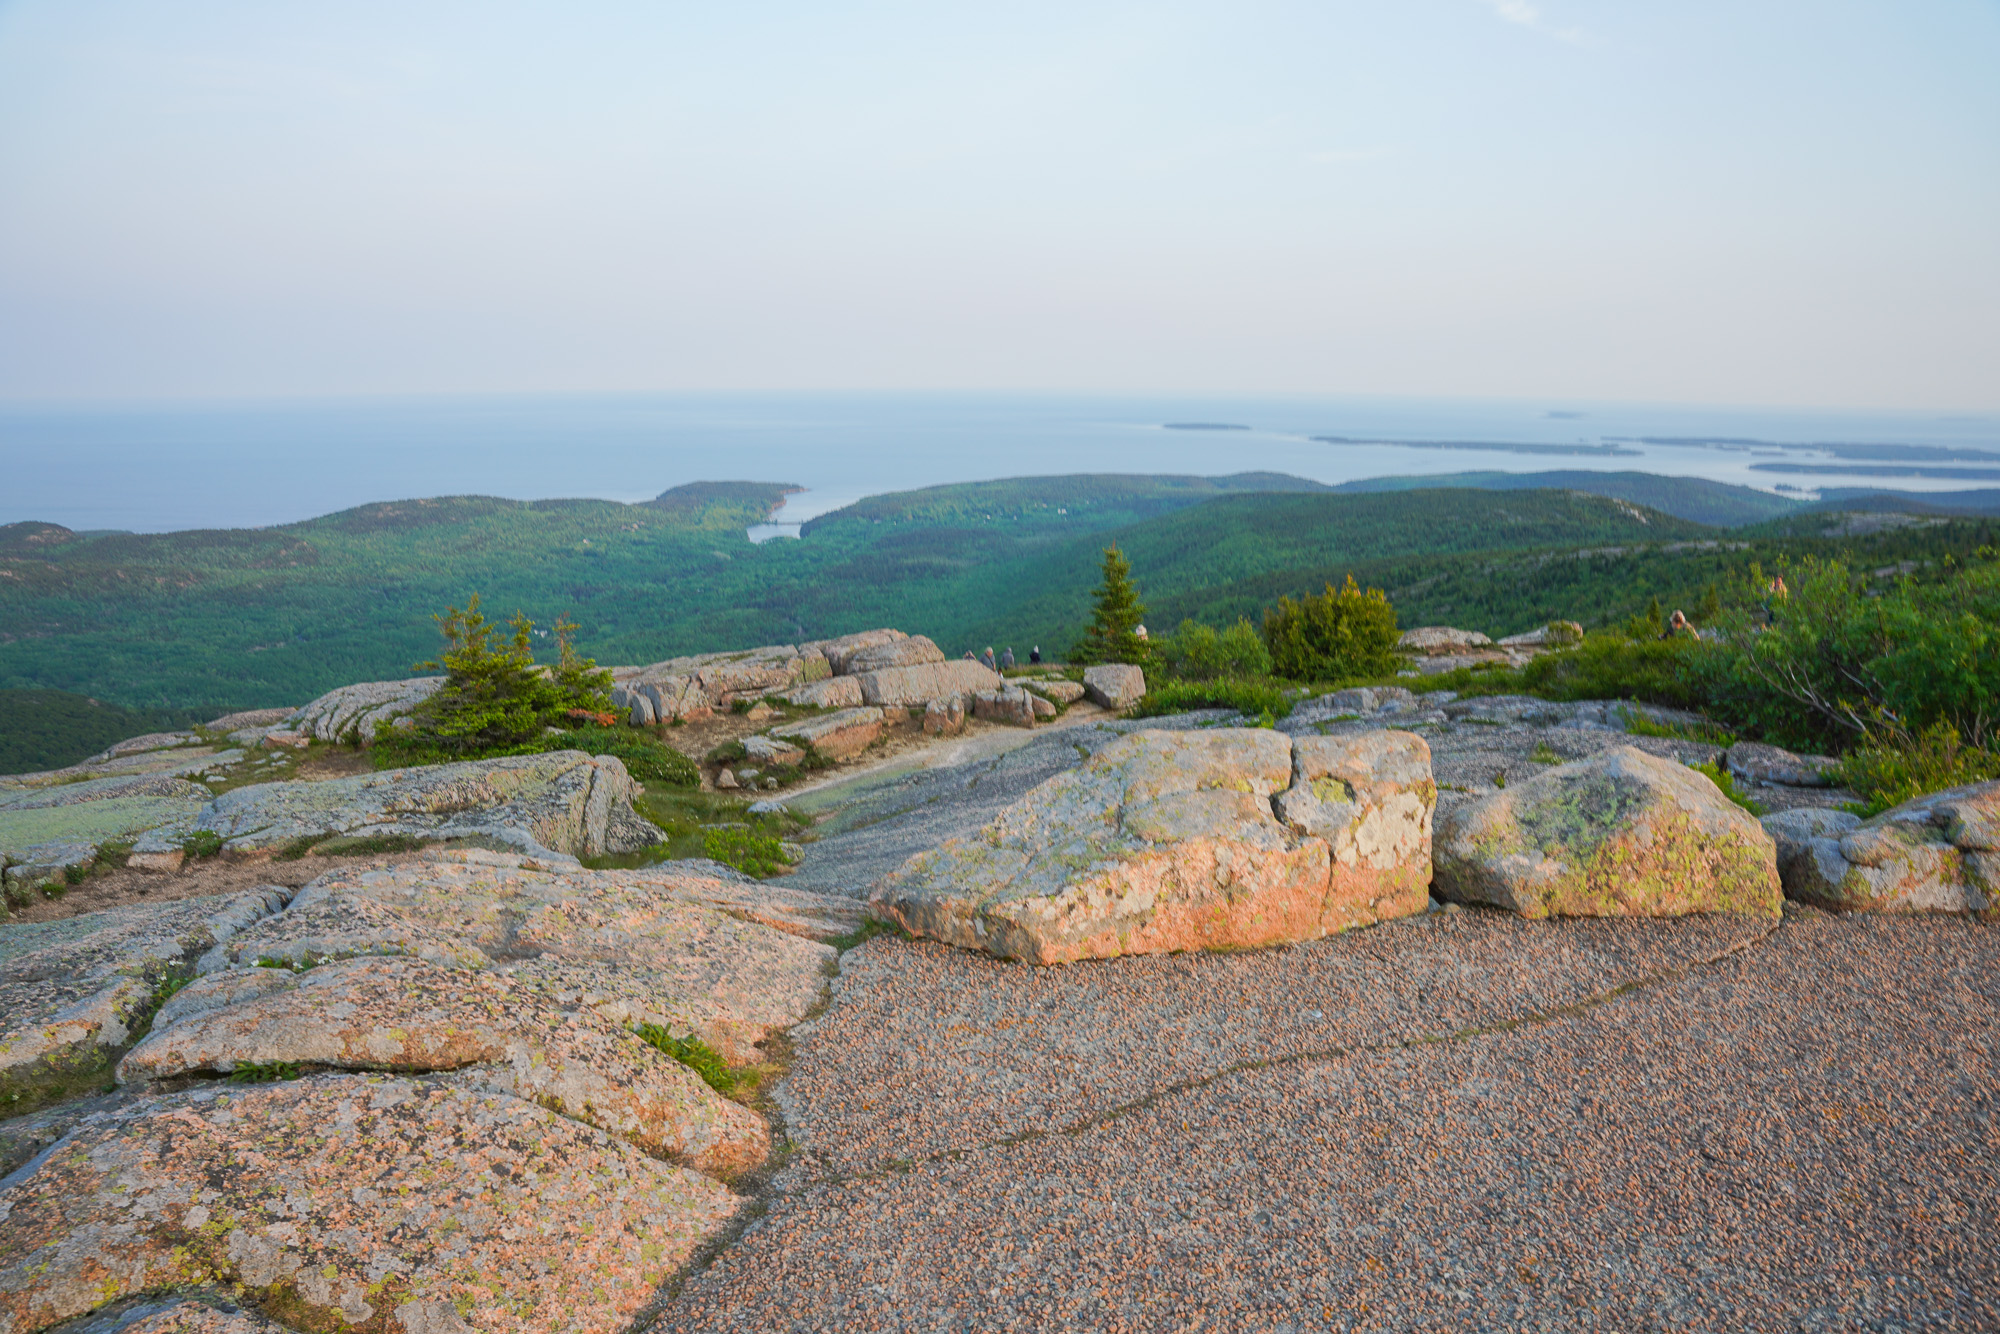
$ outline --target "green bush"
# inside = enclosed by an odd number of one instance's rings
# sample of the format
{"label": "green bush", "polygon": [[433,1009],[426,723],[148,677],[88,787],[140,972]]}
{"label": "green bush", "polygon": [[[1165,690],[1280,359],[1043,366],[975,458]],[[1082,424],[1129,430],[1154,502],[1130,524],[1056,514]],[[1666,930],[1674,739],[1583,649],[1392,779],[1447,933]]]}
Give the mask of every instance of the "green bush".
{"label": "green bush", "polygon": [[718,1093],[728,1097],[740,1082],[720,1054],[691,1033],[683,1037],[675,1037],[668,1028],[652,1024],[640,1024],[632,1031],[644,1042],[691,1069]]}
{"label": "green bush", "polygon": [[1185,619],[1175,633],[1152,647],[1154,665],[1166,676],[1186,681],[1212,681],[1226,677],[1268,677],[1271,673],[1271,658],[1255,628],[1245,618],[1219,632],[1212,627]]}
{"label": "green bush", "polygon": [[1846,755],[1837,771],[1837,780],[1860,796],[1864,815],[1873,815],[1921,795],[1971,783],[2000,778],[2000,751],[1968,744],[1953,725],[1941,722],[1915,735],[1906,732],[1878,733]]}
{"label": "green bush", "polygon": [[[1914,735],[1946,723],[1976,747],[1990,745],[2000,718],[2000,561],[1984,548],[1962,565],[1947,560],[1941,577],[1924,583],[1905,578],[1883,592],[1836,561],[1809,558],[1784,571],[1789,594],[1766,598],[1762,617],[1741,611],[1727,622],[1717,650],[1689,658],[1689,693],[1745,731],[1794,747],[1837,751],[1868,743],[1879,734]],[[1762,570],[1752,570],[1752,584],[1763,582]]]}
{"label": "green bush", "polygon": [[1288,597],[1265,613],[1263,632],[1273,670],[1278,676],[1301,681],[1327,681],[1387,675],[1396,669],[1393,653],[1398,637],[1394,609],[1380,589],[1362,590],[1350,575],[1340,590],[1328,583],[1324,593],[1295,601]]}
{"label": "green bush", "polygon": [[630,774],[641,782],[688,788],[699,787],[700,773],[694,761],[672,747],[636,729],[619,726],[586,725],[541,738],[538,748],[544,752],[569,749],[583,750],[593,755],[611,755],[621,760]]}
{"label": "green bush", "polygon": [[1226,678],[1210,681],[1176,681],[1149,690],[1132,710],[1135,717],[1153,717],[1212,707],[1231,708],[1252,717],[1268,716],[1273,721],[1290,713],[1295,700],[1287,690],[1270,682],[1235,678]]}
{"label": "green bush", "polygon": [[560,656],[553,669],[536,666],[531,645],[534,624],[518,612],[509,623],[512,634],[504,643],[494,643],[498,627],[480,612],[476,593],[463,611],[453,606],[435,618],[447,645],[441,661],[415,664],[415,671],[443,671],[447,680],[400,728],[393,722],[378,725],[376,740],[384,760],[420,764],[537,750],[544,731],[554,722],[573,718],[609,722],[611,675],[575,653],[572,641],[575,625],[560,618],[553,628]]}
{"label": "green bush", "polygon": [[182,842],[182,851],[188,856],[196,858],[206,858],[216,856],[222,851],[225,840],[217,831],[202,829],[189,834]]}
{"label": "green bush", "polygon": [[1635,638],[1615,629],[1588,633],[1580,646],[1567,651],[1540,655],[1516,671],[1494,677],[1497,690],[1516,690],[1558,700],[1625,698],[1683,708],[1698,707],[1703,700],[1692,678],[1691,660],[1713,647],[1692,636]]}
{"label": "green bush", "polygon": [[739,827],[711,827],[702,832],[704,855],[756,877],[765,879],[792,865],[779,839],[774,836]]}

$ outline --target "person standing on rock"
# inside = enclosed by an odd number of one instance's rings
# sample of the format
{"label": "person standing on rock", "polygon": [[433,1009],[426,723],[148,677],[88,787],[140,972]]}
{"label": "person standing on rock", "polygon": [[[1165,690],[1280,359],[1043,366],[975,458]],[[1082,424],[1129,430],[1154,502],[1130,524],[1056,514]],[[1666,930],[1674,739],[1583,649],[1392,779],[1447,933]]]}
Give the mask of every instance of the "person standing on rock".
{"label": "person standing on rock", "polygon": [[1039,665],[1042,661],[1042,656],[1038,646],[1034,646],[1031,650],[1030,657],[1030,664]]}
{"label": "person standing on rock", "polygon": [[997,665],[993,648],[989,645],[982,656],[981,661],[989,670],[998,671]]}
{"label": "person standing on rock", "polygon": [[1001,664],[1003,670],[1010,670],[1015,667],[1016,661],[1014,653],[1010,645],[1004,652],[1002,657]]}

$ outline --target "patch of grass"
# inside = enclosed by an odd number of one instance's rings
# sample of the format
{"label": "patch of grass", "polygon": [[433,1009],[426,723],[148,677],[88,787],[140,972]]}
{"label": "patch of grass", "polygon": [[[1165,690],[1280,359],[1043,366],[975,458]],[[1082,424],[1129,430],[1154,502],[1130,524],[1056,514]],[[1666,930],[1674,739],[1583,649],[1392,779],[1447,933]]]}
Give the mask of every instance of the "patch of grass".
{"label": "patch of grass", "polygon": [[310,849],[314,855],[328,856],[343,855],[373,855],[414,851],[426,846],[429,841],[415,835],[384,833],[376,834],[336,836],[311,844]]}
{"label": "patch of grass", "polygon": [[703,832],[703,849],[706,856],[761,879],[777,874],[793,864],[777,837],[746,828],[712,827]]}
{"label": "patch of grass", "polygon": [[303,1072],[300,1063],[276,1061],[264,1063],[241,1063],[227,1076],[231,1083],[256,1084],[294,1080],[300,1078]]}
{"label": "patch of grass", "polygon": [[1624,712],[1624,721],[1627,732],[1635,735],[1689,741],[1715,745],[1726,748],[1739,740],[1736,734],[1715,724],[1704,722],[1688,725],[1657,722],[1630,708]]}
{"label": "patch of grass", "polygon": [[909,942],[918,938],[899,925],[876,920],[868,919],[855,931],[827,940],[837,951],[844,953],[879,936],[891,935]]}
{"label": "patch of grass", "polygon": [[713,1090],[726,1097],[732,1095],[741,1081],[719,1054],[691,1033],[683,1037],[675,1037],[666,1027],[650,1024],[640,1024],[632,1031],[644,1042],[694,1071]]}
{"label": "patch of grass", "polygon": [[1753,815],[1761,816],[1765,813],[1763,807],[1738,786],[1733,775],[1717,763],[1690,765],[1696,771],[1709,778],[1728,799]]}
{"label": "patch of grass", "polygon": [[741,741],[731,740],[722,743],[712,748],[704,757],[704,762],[711,764],[726,764],[746,759],[747,753]]}
{"label": "patch of grass", "polygon": [[254,966],[260,968],[282,969],[294,972],[309,971],[326,960],[321,956],[308,952],[296,960],[267,955],[259,956],[255,961]]}
{"label": "patch of grass", "polygon": [[[665,842],[636,852],[584,859],[590,869],[634,869],[670,861],[712,857],[706,835],[715,828],[732,828],[767,838],[773,846],[805,829],[805,823],[787,813],[750,814],[745,797],[719,792],[651,787],[634,800],[634,808],[664,833]],[[759,873],[738,865],[749,874]]]}
{"label": "patch of grass", "polygon": [[308,836],[292,840],[275,851],[274,859],[280,861],[294,861],[302,859],[323,839],[317,836]]}
{"label": "patch of grass", "polygon": [[1557,753],[1545,742],[1539,742],[1531,754],[1530,758],[1533,762],[1546,765],[1558,765],[1566,762],[1562,756]]}
{"label": "patch of grass", "polygon": [[1212,681],[1172,681],[1148,691],[1131,711],[1133,717],[1156,717],[1203,708],[1227,707],[1252,717],[1268,717],[1271,722],[1289,715],[1296,699],[1290,690],[1271,681],[1245,678],[1220,678]]}
{"label": "patch of grass", "polygon": [[193,832],[184,839],[181,846],[183,851],[187,856],[200,859],[216,856],[222,851],[225,839],[218,833],[211,830],[201,829]]}
{"label": "patch of grass", "polygon": [[545,737],[541,745],[544,750],[577,749],[595,755],[609,755],[620,759],[631,776],[643,783],[657,783],[686,788],[699,787],[700,773],[694,761],[671,746],[640,729],[616,725],[575,727],[558,736]]}

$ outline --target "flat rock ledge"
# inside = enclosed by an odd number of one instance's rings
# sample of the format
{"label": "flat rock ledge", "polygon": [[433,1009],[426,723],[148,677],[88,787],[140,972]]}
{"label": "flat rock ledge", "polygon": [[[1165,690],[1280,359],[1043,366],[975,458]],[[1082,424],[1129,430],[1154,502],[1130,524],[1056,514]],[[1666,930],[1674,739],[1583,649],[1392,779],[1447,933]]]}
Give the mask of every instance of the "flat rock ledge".
{"label": "flat rock ledge", "polygon": [[1444,899],[1503,907],[1530,919],[1554,916],[1676,916],[1697,912],[1731,912],[1776,917],[1783,907],[1775,844],[1753,816],[1725,798],[1708,778],[1683,765],[1622,745],[1451,808],[1438,819],[1435,892]]}
{"label": "flat rock ledge", "polygon": [[[756,1045],[814,1012],[827,995],[837,939],[863,926],[861,904],[677,869],[596,872],[483,850],[439,850],[418,861],[328,873],[289,900],[258,894],[11,929],[0,945],[41,944],[0,958],[7,981],[47,988],[57,978],[88,998],[157,975],[186,983],[161,1005],[158,986],[136,1001],[152,1028],[116,1065],[123,1094],[17,1119],[0,1145],[9,1174],[0,1197],[0,1329],[34,1330],[88,1315],[105,1334],[358,1329],[396,1334],[623,1330],[657,1295],[659,1285],[742,1207],[727,1183],[764,1162],[771,1136],[760,1114],[725,1097],[638,1032],[646,1025],[700,1037],[734,1066],[762,1060]],[[144,1017],[98,1039],[99,1045],[141,1036]],[[249,1071],[252,1083],[220,1085],[202,1077]],[[263,1314],[247,1315],[213,1293],[241,1299]]]}
{"label": "flat rock ledge", "polygon": [[135,842],[132,863],[144,869],[176,870],[184,858],[182,844],[198,829],[219,834],[225,854],[253,859],[342,839],[494,840],[531,855],[557,860],[633,851],[659,841],[659,832],[631,809],[636,787],[620,760],[571,750],[543,754],[398,769],[340,779],[259,784],[224,793],[181,821],[153,830]]}
{"label": "flat rock ledge", "polygon": [[1252,947],[1317,938],[1358,925],[1422,911],[1428,904],[1432,816],[1436,802],[1426,742],[1410,733],[1390,732],[1298,740],[1268,729],[1148,730],[1113,741],[1083,764],[1036,787],[977,834],[916,855],[880,884],[868,902],[870,914],[920,935],[1037,964],[1187,950]]}

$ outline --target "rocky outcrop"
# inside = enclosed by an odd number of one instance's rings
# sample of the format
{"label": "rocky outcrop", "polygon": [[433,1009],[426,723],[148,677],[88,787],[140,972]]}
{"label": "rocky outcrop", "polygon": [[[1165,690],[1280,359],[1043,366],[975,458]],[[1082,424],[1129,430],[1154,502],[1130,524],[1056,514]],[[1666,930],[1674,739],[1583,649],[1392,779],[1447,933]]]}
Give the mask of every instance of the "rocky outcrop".
{"label": "rocky outcrop", "polygon": [[1532,631],[1501,638],[1496,645],[1503,649],[1549,649],[1570,647],[1580,643],[1584,636],[1583,628],[1578,622],[1564,620],[1551,622]]}
{"label": "rocky outcrop", "polygon": [[141,1102],[88,1122],[9,1190],[0,1224],[0,1326],[28,1331],[89,1312],[122,1296],[207,1284],[247,1290],[306,1329],[355,1326],[392,1331],[610,1331],[622,1328],[654,1297],[656,1286],[737,1208],[729,1189],[700,1173],[660,1161],[607,1133],[516,1097],[436,1079],[332,1074],[261,1087],[202,1089]]}
{"label": "rocky outcrop", "polygon": [[334,872],[313,881],[284,912],[231,939],[198,965],[204,975],[265,962],[297,967],[325,960],[375,955],[408,956],[466,969],[511,968],[516,978],[536,978],[620,1023],[654,1023],[679,1033],[691,1031],[736,1063],[755,1059],[755,1044],[802,1018],[821,997],[833,950],[821,941],[859,928],[862,909],[851,901],[683,872],[670,863],[643,871],[595,872],[539,868],[529,859],[471,851],[434,853],[429,861],[383,869]]}
{"label": "rocky outcrop", "polygon": [[885,722],[883,709],[876,707],[862,707],[843,710],[823,716],[789,722],[770,729],[773,736],[810,747],[827,759],[838,760],[852,758],[880,737]]}
{"label": "rocky outcrop", "polygon": [[550,753],[393,770],[341,779],[272,783],[240,788],[212,800],[181,825],[156,829],[135,843],[134,860],[158,870],[178,867],[182,841],[196,828],[221,836],[226,854],[260,856],[323,844],[337,838],[474,839],[497,840],[537,856],[567,858],[635,850],[659,841],[659,831],[631,810],[635,786],[619,760],[570,750]]}
{"label": "rocky outcrop", "polygon": [[1086,692],[1084,684],[1063,679],[1028,678],[1019,680],[1015,684],[1062,706],[1072,705],[1083,699]]}
{"label": "rocky outcrop", "polygon": [[1794,810],[1765,818],[1763,826],[1777,842],[1780,869],[1787,896],[1837,910],[1888,913],[1929,912],[1990,912],[2000,907],[2000,780],[1956,788],[1912,800],[1864,821],[1838,810]]}
{"label": "rocky outcrop", "polygon": [[840,675],[793,689],[782,696],[786,702],[799,706],[840,709],[861,706],[864,702],[859,682],[851,676]]}
{"label": "rocky outcrop", "polygon": [[242,1067],[288,1063],[363,1070],[444,1071],[477,1066],[480,1085],[536,1102],[613,1133],[645,1150],[711,1173],[746,1170],[768,1153],[768,1130],[752,1111],[720,1097],[686,1066],[656,1050],[622,1025],[593,1010],[560,1004],[547,977],[468,971],[413,958],[363,958],[326,964],[302,973],[266,968],[253,971],[283,979],[286,985],[264,984],[247,997],[226,972],[194,984],[226,991],[233,1003],[194,1011],[140,1043],[117,1066],[121,1085],[202,1071],[229,1073]]}
{"label": "rocky outcrop", "polygon": [[933,700],[953,698],[965,699],[981,690],[999,689],[1004,682],[999,674],[980,663],[962,660],[882,669],[855,676],[867,704],[885,707],[923,707]]}
{"label": "rocky outcrop", "polygon": [[334,689],[282,719],[286,730],[300,733],[323,742],[351,741],[363,745],[371,744],[378,724],[410,715],[443,685],[444,676],[429,676],[400,681],[361,683]]}
{"label": "rocky outcrop", "polygon": [[1751,742],[1737,742],[1728,749],[1725,764],[1731,775],[1748,782],[1800,787],[1832,787],[1830,772],[1836,768],[1838,761],[1826,756],[1801,756],[1775,746]]}
{"label": "rocky outcrop", "polygon": [[[977,692],[971,700],[974,717],[1007,725],[1027,727],[1033,726],[1037,715],[1034,708],[1037,698],[1021,688],[1010,686],[1001,689]],[[1053,706],[1047,706],[1051,717],[1054,712]]]}
{"label": "rocky outcrop", "polygon": [[1708,779],[1682,765],[1621,745],[1588,759],[1562,765],[1446,811],[1437,822],[1434,891],[1444,899],[1504,907],[1525,916],[1674,916],[1695,912],[1732,912],[1776,916],[1782,903],[1774,843],[1753,817],[1723,796]]}
{"label": "rocky outcrop", "polygon": [[146,1022],[163,988],[192,974],[199,958],[286,903],[292,891],[268,887],[244,893],[127,908],[52,922],[9,926],[0,957],[0,1109],[15,1113],[98,1079]]}
{"label": "rocky outcrop", "polygon": [[857,675],[880,670],[945,662],[947,658],[933,641],[921,634],[886,641],[857,648],[844,662],[840,671]]}
{"label": "rocky outcrop", "polygon": [[966,719],[965,707],[962,699],[955,696],[948,699],[930,701],[926,707],[921,728],[927,735],[942,736],[956,735],[963,731]]}
{"label": "rocky outcrop", "polygon": [[231,733],[239,730],[275,727],[286,722],[300,713],[298,708],[283,707],[240,711],[224,715],[206,724],[206,729],[211,732],[222,733]]}
{"label": "rocky outcrop", "polygon": [[1086,694],[1095,703],[1107,709],[1120,711],[1137,702],[1145,694],[1146,686],[1142,670],[1138,666],[1127,664],[1100,664],[1085,669],[1083,686]]}
{"label": "rocky outcrop", "polygon": [[[882,881],[870,899],[870,912],[914,932],[970,948],[1042,964],[1138,953],[1253,946],[1317,938],[1359,923],[1422,909],[1430,807],[1421,739],[1392,735],[1374,747],[1310,752],[1296,763],[1291,739],[1268,729],[1220,729],[1188,732],[1139,731],[1105,746],[1079,767],[1039,785],[977,834],[917,855]],[[1295,787],[1301,774],[1318,774],[1320,805],[1292,804],[1300,822],[1313,821],[1352,857],[1336,878],[1329,838],[1289,828],[1274,814],[1272,798]],[[1359,773],[1370,755],[1383,760],[1389,771],[1377,777]],[[1353,794],[1331,782],[1338,771],[1356,774]]]}
{"label": "rocky outcrop", "polygon": [[1422,911],[1428,906],[1432,868],[1433,816],[1438,801],[1428,744],[1415,734],[1398,731],[1374,731],[1346,737],[1306,737],[1293,740],[1291,785],[1273,802],[1275,816],[1296,835],[1324,840],[1330,850],[1328,916],[1341,928]]}
{"label": "rocky outcrop", "polygon": [[907,638],[903,631],[890,628],[882,628],[815,642],[808,646],[824,657],[834,675],[846,675],[854,672],[853,661],[858,654],[892,644]]}
{"label": "rocky outcrop", "polygon": [[53,786],[0,790],[0,862],[9,888],[21,892],[60,880],[67,865],[87,865],[104,843],[129,841],[158,826],[191,820],[212,798],[206,788],[170,775],[95,779]]}
{"label": "rocky outcrop", "polygon": [[1483,633],[1441,626],[1431,626],[1407,630],[1400,635],[1396,647],[1402,652],[1427,656],[1459,655],[1474,649],[1491,647],[1492,640]]}
{"label": "rocky outcrop", "polygon": [[742,740],[746,760],[760,767],[773,765],[796,766],[806,758],[806,752],[797,744],[768,735],[752,735]]}

